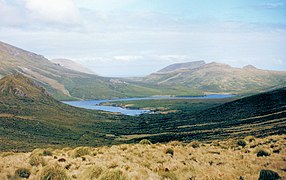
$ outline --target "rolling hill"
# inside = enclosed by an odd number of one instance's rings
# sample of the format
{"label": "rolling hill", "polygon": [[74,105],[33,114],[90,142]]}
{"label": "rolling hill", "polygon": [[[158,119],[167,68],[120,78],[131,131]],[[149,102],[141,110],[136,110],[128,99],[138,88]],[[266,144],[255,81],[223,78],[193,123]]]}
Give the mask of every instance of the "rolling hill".
{"label": "rolling hill", "polygon": [[74,61],[67,59],[53,59],[49,61],[51,61],[51,62],[62,66],[68,69],[84,73],[91,74],[96,74],[93,71]]}
{"label": "rolling hill", "polygon": [[189,70],[198,68],[206,64],[204,61],[196,61],[192,62],[180,63],[172,64],[158,71],[159,72],[163,73],[165,72],[169,72],[185,69],[189,69]]}
{"label": "rolling hill", "polygon": [[[105,145],[116,142],[113,137],[106,136],[114,129],[118,129],[129,126],[129,122],[123,122],[119,120],[120,116],[113,114],[104,112],[81,109],[66,105],[56,100],[43,88],[35,81],[20,74],[15,74],[6,76],[0,80],[0,140],[1,144],[0,151],[7,150],[19,151],[17,150],[30,150],[39,147],[54,147],[86,145],[91,145],[96,146],[104,144]],[[89,128],[95,124],[100,128]]]}
{"label": "rolling hill", "polygon": [[72,107],[64,104],[56,100],[43,88],[36,82],[20,74],[6,76],[0,80],[0,138],[1,146],[0,151],[7,150],[20,151],[33,149],[39,147],[58,147],[69,146],[74,147],[83,145],[94,146],[116,144],[130,142],[137,142],[144,138],[150,139],[154,142],[165,142],[173,140],[191,141],[195,139],[202,140],[224,139],[228,137],[243,137],[248,135],[265,136],[276,134],[285,134],[286,93],[286,89],[284,88],[248,97],[225,103],[216,101],[202,100],[190,100],[187,106],[177,109],[177,112],[166,114],[146,114],[135,117],[120,115],[99,111],[89,110]]}
{"label": "rolling hill", "polygon": [[224,103],[213,105],[210,104],[212,100],[189,100],[188,105],[179,109],[174,113],[164,114],[144,115],[140,116],[140,121],[138,125],[138,132],[128,135],[121,136],[121,138],[132,142],[136,142],[142,139],[147,138],[155,142],[167,142],[171,140],[175,140],[188,141],[196,139],[200,140],[221,139],[233,137],[235,138],[249,135],[262,136],[266,136],[274,134],[286,134],[286,87],[240,99],[239,99]]}
{"label": "rolling hill", "polygon": [[[206,64],[195,62],[197,66],[189,68],[183,64],[177,64],[169,66],[155,73],[151,74],[146,77],[142,79],[142,82],[154,84],[158,85],[191,87],[195,89],[198,89],[204,92],[223,93],[249,93],[253,92],[255,93],[263,91],[286,84],[286,71],[276,71],[264,70],[258,69],[253,66],[249,65],[242,68],[235,68],[225,64],[215,63],[210,63]],[[170,69],[171,71],[167,70]]]}
{"label": "rolling hill", "polygon": [[191,88],[173,88],[162,86],[130,82],[119,78],[107,78],[92,74],[83,73],[81,72],[68,69],[58,64],[53,63],[41,55],[26,51],[2,42],[0,42],[0,77],[14,73],[20,73],[36,81],[57,99],[65,100],[72,99],[100,99],[128,97],[139,97],[155,95],[201,95],[202,93]]}

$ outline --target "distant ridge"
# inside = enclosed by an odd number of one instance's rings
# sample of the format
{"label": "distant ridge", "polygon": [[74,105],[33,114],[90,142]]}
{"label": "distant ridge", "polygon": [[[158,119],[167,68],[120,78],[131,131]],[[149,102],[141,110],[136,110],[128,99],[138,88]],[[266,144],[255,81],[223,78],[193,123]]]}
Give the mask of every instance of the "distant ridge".
{"label": "distant ridge", "polygon": [[168,72],[175,71],[181,69],[194,69],[202,66],[206,64],[204,61],[192,61],[194,62],[179,63],[173,64],[166,67],[158,71],[159,73],[162,72]]}
{"label": "distant ridge", "polygon": [[204,61],[195,61],[197,62],[175,64],[168,66],[157,72],[151,74],[142,79],[142,82],[156,85],[173,86],[187,87],[196,89],[200,90],[204,92],[229,93],[254,93],[266,91],[271,89],[274,87],[283,87],[283,85],[286,85],[286,71],[275,71],[258,69],[252,65],[248,65],[242,68],[236,68],[229,65],[215,62],[204,64]]}
{"label": "distant ridge", "polygon": [[58,64],[66,68],[77,71],[90,74],[96,74],[93,71],[74,61],[69,59],[54,59],[50,60],[50,61],[56,64]]}
{"label": "distant ridge", "polygon": [[[94,99],[106,99],[131,97],[148,96],[157,95],[161,93],[161,87],[155,86],[149,87],[141,84],[137,84],[133,82],[128,82],[120,78],[110,78],[104,77],[94,74],[88,74],[88,72],[82,72],[69,69],[61,65],[53,63],[43,56],[21,49],[0,41],[0,78],[10,74],[17,73],[22,74],[36,82],[46,89],[53,97],[59,100]],[[170,94],[168,89],[164,88],[164,95],[175,94],[179,94],[178,91],[171,90]]]}

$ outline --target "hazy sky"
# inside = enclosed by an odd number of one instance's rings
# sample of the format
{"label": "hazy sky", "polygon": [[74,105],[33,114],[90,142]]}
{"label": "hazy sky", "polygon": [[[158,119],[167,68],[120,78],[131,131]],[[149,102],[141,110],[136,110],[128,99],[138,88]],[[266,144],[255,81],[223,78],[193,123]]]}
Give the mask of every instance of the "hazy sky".
{"label": "hazy sky", "polygon": [[213,61],[224,63],[239,67],[249,64],[265,69],[286,70],[286,0],[73,0],[0,0],[0,40],[36,53],[41,54],[50,59],[55,58],[68,58],[81,63],[101,75],[108,76],[140,76],[148,74],[173,63],[198,60]]}

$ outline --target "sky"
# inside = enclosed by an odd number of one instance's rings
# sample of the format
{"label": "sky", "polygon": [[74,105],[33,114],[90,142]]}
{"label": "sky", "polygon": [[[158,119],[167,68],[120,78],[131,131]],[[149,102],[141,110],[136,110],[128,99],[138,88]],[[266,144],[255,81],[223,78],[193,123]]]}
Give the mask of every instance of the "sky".
{"label": "sky", "polygon": [[122,77],[133,76],[144,76],[173,63],[187,62],[201,60],[208,62],[214,62],[225,63],[235,67],[241,67],[250,64],[262,69],[281,70],[286,71],[286,0],[177,0],[0,0],[0,40],[32,52],[43,55],[48,59],[61,58],[71,59],[89,68],[98,74],[104,76]]}

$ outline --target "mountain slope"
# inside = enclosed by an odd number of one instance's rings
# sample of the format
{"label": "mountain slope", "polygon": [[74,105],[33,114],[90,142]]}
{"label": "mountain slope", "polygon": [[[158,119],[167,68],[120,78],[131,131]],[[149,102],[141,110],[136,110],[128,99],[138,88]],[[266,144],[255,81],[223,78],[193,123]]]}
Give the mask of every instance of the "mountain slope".
{"label": "mountain slope", "polygon": [[[87,145],[94,146],[111,144],[117,142],[113,139],[117,136],[110,137],[106,135],[115,130],[132,127],[130,121],[120,121],[120,116],[105,112],[95,111],[76,108],[64,104],[56,100],[34,81],[20,74],[6,76],[0,80],[0,143],[1,141],[0,151],[7,150],[22,150],[30,150],[37,147],[58,146],[56,147],[68,146]],[[99,127],[97,129],[91,126],[95,124]]]}
{"label": "mountain slope", "polygon": [[49,60],[53,63],[58,64],[68,69],[76,71],[82,72],[82,73],[95,74],[92,70],[89,69],[80,64],[68,59],[51,59],[53,60]]}
{"label": "mountain slope", "polygon": [[171,113],[164,115],[157,115],[149,116],[145,115],[140,117],[140,123],[138,129],[137,135],[127,135],[120,137],[123,139],[127,139],[133,142],[146,138],[147,138],[155,142],[166,142],[172,140],[178,140],[189,141],[194,139],[205,140],[230,138],[231,137],[240,138],[249,135],[262,136],[266,136],[274,134],[286,134],[286,87],[275,90],[247,97],[213,107],[207,109],[203,108],[194,111],[191,104],[194,103],[194,108],[196,107],[195,103],[203,107],[203,104],[210,104],[211,100],[201,100],[197,103],[196,100],[189,100],[189,105],[180,110],[175,113]]}
{"label": "mountain slope", "polygon": [[166,67],[158,71],[159,72],[167,72],[176,71],[182,69],[191,69],[189,70],[193,69],[198,68],[206,64],[204,61],[192,61],[194,62],[179,63],[173,64]]}
{"label": "mountain slope", "polygon": [[273,87],[281,85],[286,84],[286,72],[282,71],[272,71],[257,69],[252,66],[247,66],[243,68],[235,68],[228,65],[216,63],[209,63],[194,69],[177,69],[173,71],[169,72],[160,72],[154,73],[146,77],[142,82],[161,85],[176,86],[181,85],[179,86],[190,87],[201,90],[205,92],[228,92],[232,93],[251,92],[258,92]]}
{"label": "mountain slope", "polygon": [[156,95],[161,95],[162,93],[161,89],[164,89],[163,95],[176,94],[188,95],[192,94],[192,90],[188,90],[180,93],[180,92],[172,90],[168,91],[167,88],[156,86],[147,86],[139,84],[135,84],[131,82],[127,82],[122,79],[101,77],[96,75],[83,73],[65,68],[57,64],[51,62],[42,56],[21,49],[2,42],[0,42],[0,78],[6,75],[11,74],[16,72],[24,75],[36,81],[41,85],[46,88],[48,92],[58,99],[104,99],[109,98],[132,97],[136,97]]}
{"label": "mountain slope", "polygon": [[175,113],[161,114],[142,115],[138,117],[131,117],[98,111],[81,109],[66,105],[56,100],[34,81],[19,74],[6,76],[0,80],[0,151],[7,150],[21,151],[26,150],[30,150],[39,147],[57,147],[70,146],[74,147],[82,145],[94,146],[114,144],[130,142],[137,142],[141,139],[146,137],[154,142],[164,142],[172,140],[177,140],[190,141],[196,139],[202,140],[221,139],[228,137],[242,137],[248,135],[266,136],[273,134],[285,134],[286,120],[286,88],[281,89],[248,97],[224,104],[207,100],[190,100],[189,105],[177,110]]}

